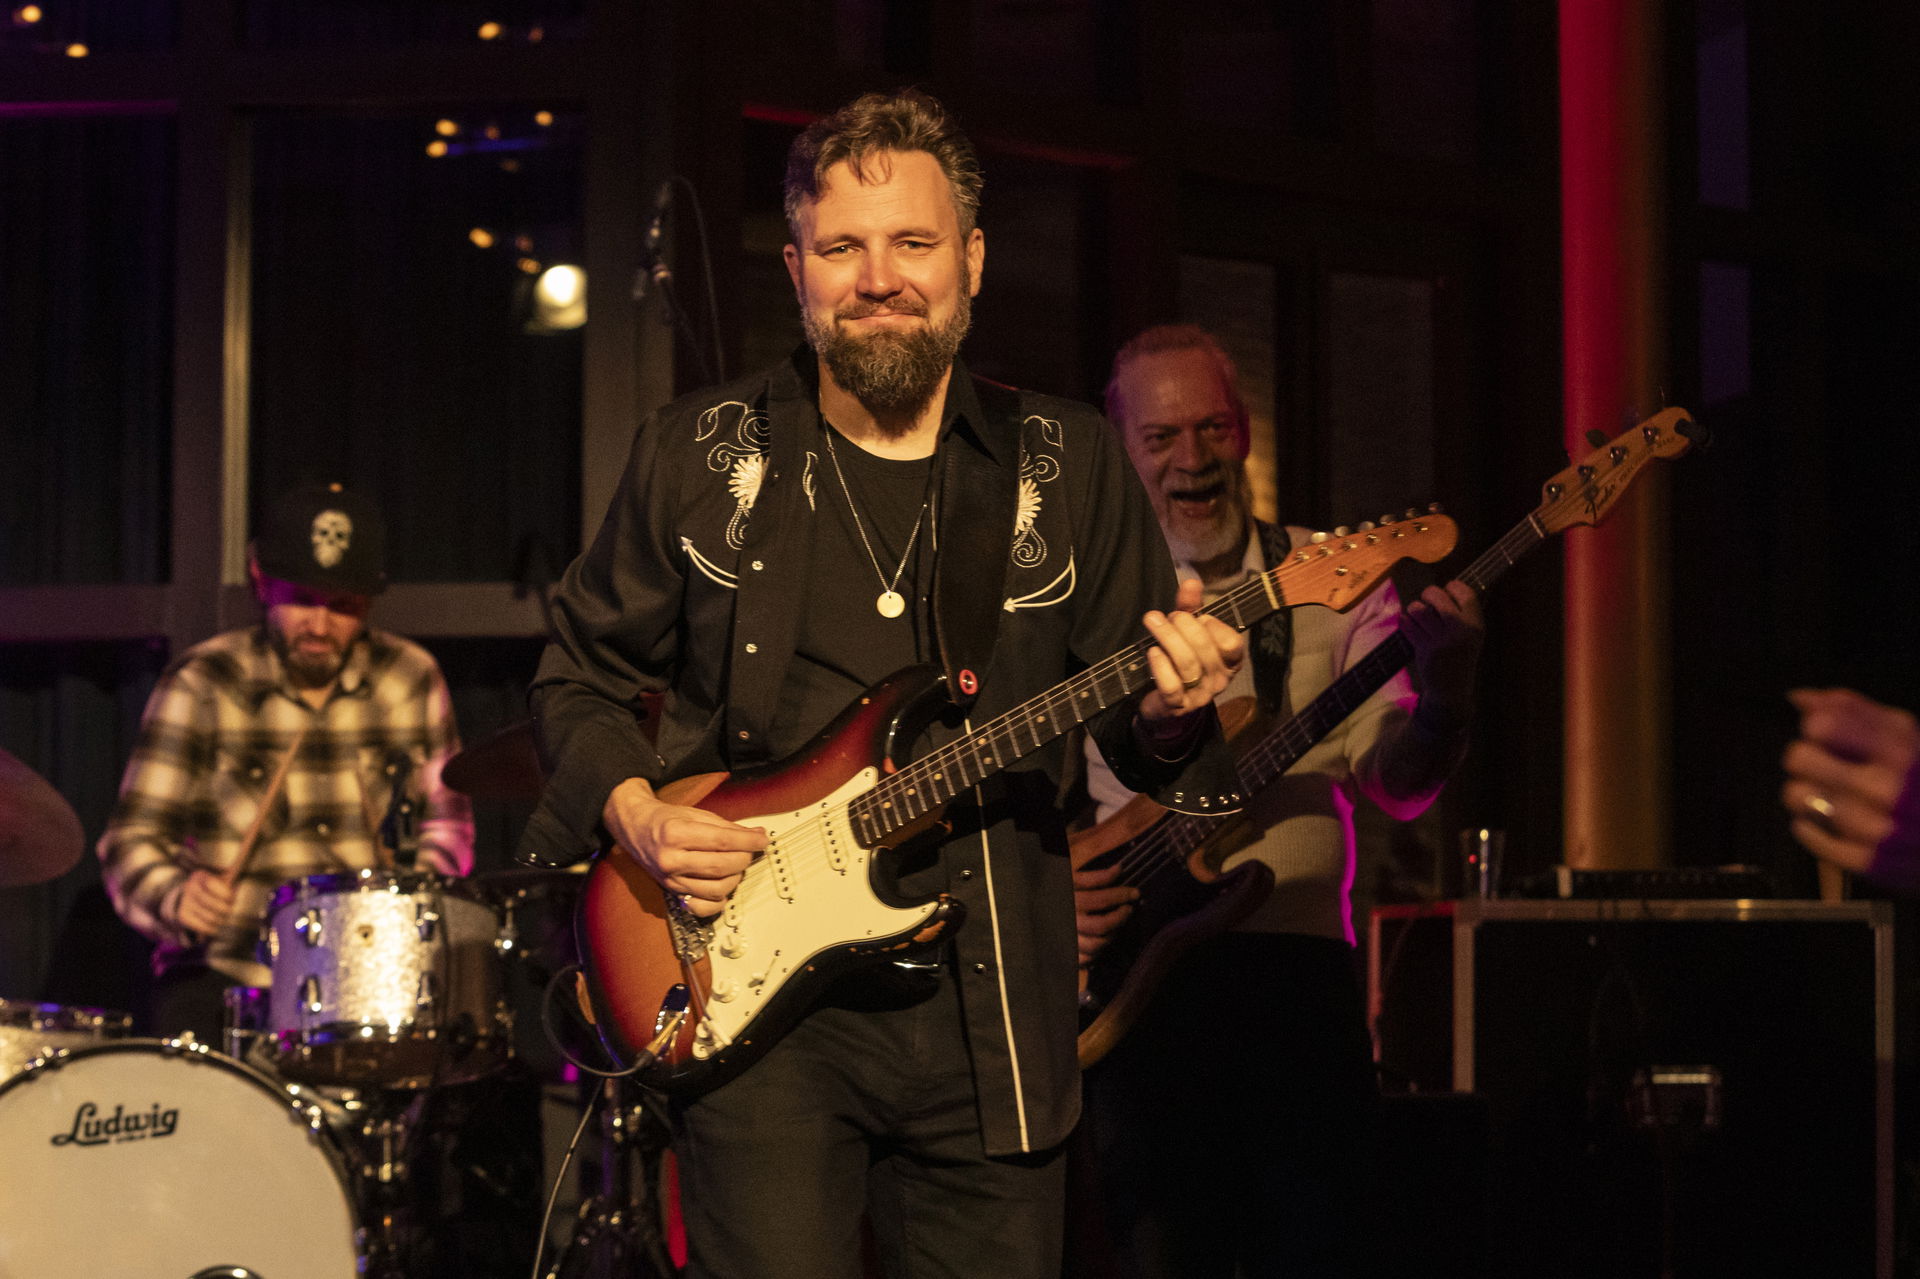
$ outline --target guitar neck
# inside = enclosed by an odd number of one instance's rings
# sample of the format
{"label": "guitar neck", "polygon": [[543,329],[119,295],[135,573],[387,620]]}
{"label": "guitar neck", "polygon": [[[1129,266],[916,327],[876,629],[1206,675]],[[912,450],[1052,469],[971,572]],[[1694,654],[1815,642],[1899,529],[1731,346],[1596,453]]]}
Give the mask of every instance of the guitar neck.
{"label": "guitar neck", "polygon": [[[1323,692],[1274,731],[1240,761],[1239,774],[1244,792],[1255,793],[1293,766],[1298,759],[1333,730],[1413,658],[1412,644],[1398,629],[1372,649]],[[1473,561],[1458,577],[1478,593],[1485,593],[1513,564],[1547,537],[1531,514]]]}
{"label": "guitar neck", "polygon": [[[959,794],[1037,750],[1088,719],[1148,686],[1151,677],[1147,654],[1154,641],[1144,638],[953,742],[944,745],[897,771],[849,804],[848,813],[860,838],[871,848],[943,806]],[[1199,610],[1243,631],[1286,605],[1277,567],[1255,575]]]}

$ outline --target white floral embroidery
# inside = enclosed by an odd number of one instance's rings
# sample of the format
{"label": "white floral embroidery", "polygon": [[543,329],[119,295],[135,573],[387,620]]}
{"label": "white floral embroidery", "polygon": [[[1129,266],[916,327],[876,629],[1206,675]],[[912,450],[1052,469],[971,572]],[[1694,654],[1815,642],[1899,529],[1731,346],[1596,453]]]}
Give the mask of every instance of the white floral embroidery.
{"label": "white floral embroidery", "polygon": [[810,450],[805,453],[806,461],[802,478],[802,488],[808,502],[810,512],[816,512],[814,471],[818,460],[818,455]]}
{"label": "white floral embroidery", "polygon": [[[1016,569],[1034,569],[1046,562],[1050,548],[1038,529],[1045,502],[1044,487],[1061,475],[1062,427],[1058,421],[1034,415],[1024,419],[1012,555]],[[1002,601],[1006,612],[1057,605],[1073,595],[1077,578],[1077,568],[1069,547],[1068,563],[1053,579],[1037,589]],[[1030,451],[1026,446],[1037,434],[1039,444],[1047,447]]]}
{"label": "white floral embroidery", "polygon": [[[1019,467],[1020,483],[1012,552],[1013,563],[1019,568],[1032,568],[1044,563],[1047,557],[1047,544],[1036,528],[1043,502],[1039,485],[1055,480],[1060,473],[1060,460],[1049,452],[1028,452],[1023,441]],[[1060,448],[1061,428],[1057,421],[1034,416],[1026,419],[1025,425],[1037,427],[1042,440],[1056,448]]]}
{"label": "white floral embroidery", "polygon": [[735,499],[736,509],[726,531],[727,544],[737,550],[743,546],[747,519],[765,477],[770,435],[768,417],[742,401],[727,401],[702,411],[695,424],[696,440],[705,441],[719,434],[723,436],[708,452],[707,465],[710,471],[726,474],[729,494]]}

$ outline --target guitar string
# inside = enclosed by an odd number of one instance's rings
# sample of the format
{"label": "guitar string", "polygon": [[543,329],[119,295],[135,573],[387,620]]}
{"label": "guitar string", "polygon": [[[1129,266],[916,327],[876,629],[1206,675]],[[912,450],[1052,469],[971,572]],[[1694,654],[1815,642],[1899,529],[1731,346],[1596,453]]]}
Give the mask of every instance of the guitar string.
{"label": "guitar string", "polygon": [[[969,787],[989,773],[980,767],[984,752],[999,770],[1006,755],[1018,759],[1066,731],[1058,722],[1064,711],[1070,727],[1089,718],[1073,705],[1080,695],[1105,696],[1100,683],[1113,675],[1121,691],[1095,711],[1122,700],[1142,685],[1126,678],[1148,668],[1142,640],[1102,660],[1028,703],[1000,715],[975,732],[935,750],[843,804],[857,843],[859,810],[884,823],[879,806],[891,801],[896,809],[913,811],[905,820],[911,822],[946,800],[924,801],[917,789],[949,790],[948,801],[960,792],[945,776],[966,761],[982,773]],[[1200,612],[1214,617],[1231,610],[1236,619],[1244,617],[1243,605],[1258,608],[1254,623],[1273,611],[1267,597],[1269,582],[1283,588],[1288,577],[1328,565],[1332,555],[1303,559],[1290,555],[1286,562],[1238,584]],[[797,877],[814,869],[809,858],[824,859],[826,872],[835,874],[822,844],[802,844],[785,835],[780,854],[789,862],[789,876]],[[732,897],[748,907],[779,891],[768,858],[747,868],[766,867],[750,886],[746,875]],[[821,821],[815,816],[790,829],[794,834]],[[1030,747],[1020,744],[1022,730],[1034,740]]]}
{"label": "guitar string", "polygon": [[[904,773],[924,765],[928,784],[944,780],[944,771],[958,763],[963,754],[971,755],[974,766],[979,767],[982,747],[991,752],[996,767],[1001,766],[1000,753],[993,748],[998,740],[1007,740],[1017,758],[1027,752],[1018,746],[1017,729],[1025,726],[1035,739],[1034,749],[1063,732],[1053,721],[1064,697],[1067,713],[1074,715],[1072,693],[1100,692],[1099,684],[1109,671],[1118,676],[1139,671],[1135,661],[1145,657],[1139,643],[1098,663],[1038,699],[1044,713],[1033,717],[1032,724],[1044,723],[1049,732],[1044,737],[1030,725],[1021,707],[1000,716],[973,734],[949,744],[885,782],[849,799],[841,808],[846,811],[853,843],[860,845],[852,826],[854,804],[874,798],[885,785],[905,781]],[[1213,819],[1184,814],[1176,814],[1130,844],[1120,861],[1149,864],[1156,870],[1181,863],[1186,853],[1203,841],[1189,838],[1204,823],[1212,833]],[[832,867],[822,829],[826,815],[813,815],[780,834],[780,853],[790,861],[789,877],[795,881],[814,878],[814,871],[822,866],[835,875],[848,873]],[[1481,556],[1461,577],[1483,591],[1488,583],[1477,582],[1478,571],[1498,551],[1509,566],[1546,536],[1530,516]],[[1291,559],[1222,596],[1202,614],[1217,614],[1225,604],[1237,609],[1245,601],[1264,606],[1256,622],[1274,610],[1266,607],[1264,577],[1272,576],[1279,585],[1282,571],[1292,565],[1308,567],[1324,561]],[[777,878],[765,860],[751,864],[734,899],[749,907],[769,892],[778,893]],[[1251,753],[1270,763],[1276,745],[1296,745],[1291,739],[1306,734],[1303,718],[1312,712],[1319,699]],[[860,846],[860,853],[847,856],[871,859],[873,850]],[[1133,691],[1122,678],[1123,691],[1113,700],[1119,701]],[[1313,739],[1298,744],[1300,753],[1311,747]],[[1168,857],[1169,848],[1180,853],[1180,861]],[[809,854],[821,859],[809,865]],[[1541,511],[1563,503],[1547,503]],[[1082,722],[1087,716],[1076,716],[1074,723]]]}
{"label": "guitar string", "polygon": [[[979,768],[983,747],[1000,767],[1002,754],[994,747],[1004,740],[1017,758],[1066,731],[1053,722],[1063,708],[1076,723],[1085,721],[1073,708],[1074,693],[1100,692],[1099,683],[1110,673],[1121,675],[1138,671],[1137,658],[1144,657],[1139,644],[1112,656],[1037,698],[1040,713],[1029,716],[1024,706],[1003,714],[967,737],[941,747],[885,781],[853,797],[842,806],[854,821],[854,806],[881,798],[881,792],[890,787],[901,792],[901,798],[918,802],[917,785],[946,784],[945,773],[967,757]],[[1170,863],[1170,851],[1184,858],[1193,828],[1202,823],[1211,826],[1214,819],[1177,813],[1174,818],[1157,824],[1153,830],[1131,842],[1118,864],[1131,865],[1133,874],[1146,865],[1150,873]],[[1481,581],[1497,557],[1509,564],[1544,538],[1530,517],[1509,531],[1460,576],[1482,591],[1491,581]],[[1243,603],[1266,604],[1264,577],[1273,576],[1278,584],[1282,571],[1291,566],[1308,568],[1325,561],[1320,557],[1303,561],[1291,555],[1286,562],[1235,587],[1201,612],[1214,616],[1231,608],[1237,611]],[[1264,763],[1273,757],[1275,746],[1296,747],[1303,753],[1316,742],[1302,719],[1314,709],[1310,706],[1255,751]],[[830,867],[831,855],[822,853],[823,844],[799,845],[789,833],[781,849],[794,863],[789,872],[796,878],[812,869],[803,860],[808,851],[827,857],[827,870],[844,874]],[[1024,727],[1035,740],[1032,748],[1020,748],[1017,732]],[[796,830],[819,826],[818,817],[802,823]],[[1571,497],[1546,504],[1543,510],[1566,503]],[[1130,686],[1113,700],[1117,702],[1134,691]],[[908,775],[916,772],[922,775],[917,781]],[[1045,736],[1034,726],[1044,724]],[[863,848],[863,855],[871,856],[872,850]],[[952,788],[948,801],[959,791]],[[1266,607],[1260,617],[1274,610]],[[930,808],[907,819],[913,820]],[[769,879],[771,871],[759,877]]]}
{"label": "guitar string", "polygon": [[[1168,816],[1133,839],[1112,864],[1121,869],[1114,882],[1126,886],[1139,886],[1169,866],[1183,864],[1185,859],[1214,830],[1205,829],[1202,839],[1193,838],[1198,829],[1211,827],[1215,818],[1170,812]],[[1309,722],[1324,712],[1323,699],[1339,691],[1348,678],[1344,676],[1256,746],[1236,767],[1241,776],[1275,773],[1274,764],[1283,748],[1295,751],[1289,767],[1339,721],[1316,733]],[[1504,535],[1460,574],[1460,578],[1483,592],[1503,569],[1544,539],[1534,527],[1531,516]],[[1363,683],[1367,666],[1392,656],[1384,650],[1396,640],[1407,642],[1399,630],[1361,659],[1349,674],[1359,674]],[[1402,657],[1384,674],[1388,678],[1406,661]],[[1273,779],[1270,774],[1254,786],[1243,785],[1243,789],[1257,789]],[[1378,690],[1378,684],[1361,698],[1362,702]],[[1342,712],[1341,719],[1358,707],[1358,703]]]}

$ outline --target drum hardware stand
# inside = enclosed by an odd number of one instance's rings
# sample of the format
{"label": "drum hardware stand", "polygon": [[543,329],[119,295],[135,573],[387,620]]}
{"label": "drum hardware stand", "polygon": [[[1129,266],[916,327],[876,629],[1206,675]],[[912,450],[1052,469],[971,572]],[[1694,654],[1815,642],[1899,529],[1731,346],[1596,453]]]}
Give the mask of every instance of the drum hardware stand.
{"label": "drum hardware stand", "polygon": [[364,1275],[369,1279],[405,1279],[408,1274],[405,1228],[414,1224],[407,1220],[408,1146],[426,1100],[426,1094],[392,1094],[371,1092],[353,1136],[356,1140],[355,1187],[363,1234]]}
{"label": "drum hardware stand", "polygon": [[657,1170],[663,1145],[647,1142],[648,1116],[643,1102],[631,1082],[613,1075],[602,1079],[595,1104],[599,1121],[600,1147],[595,1190],[580,1204],[568,1240],[559,1250],[543,1279],[618,1279],[663,1277],[675,1274],[656,1223],[656,1205],[645,1192],[646,1177],[635,1177],[634,1159]]}
{"label": "drum hardware stand", "polygon": [[[598,1115],[600,1140],[596,1185],[579,1206],[569,1236],[544,1272],[535,1261],[534,1279],[668,1279],[678,1273],[662,1239],[658,1199],[647,1194],[649,1169],[656,1188],[666,1142],[649,1138],[650,1116],[643,1092],[629,1078],[657,1055],[678,1031],[686,1010],[684,1003],[632,1067],[606,1071],[580,1061],[561,1039],[551,1017],[552,996],[570,979],[583,982],[580,965],[568,964],[554,973],[540,1007],[543,1026],[551,1042],[582,1075],[598,1080],[555,1181],[548,1205],[549,1215],[566,1168],[589,1121]],[[635,1158],[639,1159],[642,1176],[634,1177]],[[542,1218],[542,1248],[547,1222]]]}

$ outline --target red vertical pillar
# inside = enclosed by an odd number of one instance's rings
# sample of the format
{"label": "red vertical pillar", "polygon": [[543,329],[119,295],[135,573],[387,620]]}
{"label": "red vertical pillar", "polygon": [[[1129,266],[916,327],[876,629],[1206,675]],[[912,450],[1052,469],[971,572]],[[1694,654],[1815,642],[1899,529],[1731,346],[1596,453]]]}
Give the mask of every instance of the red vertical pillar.
{"label": "red vertical pillar", "polygon": [[[1611,437],[1660,407],[1662,168],[1658,0],[1559,0],[1565,424],[1565,447],[1575,459],[1590,451],[1589,430]],[[1645,867],[1670,861],[1670,712],[1665,479],[1657,470],[1641,480],[1598,529],[1571,529],[1565,538],[1564,858],[1582,867]]]}

